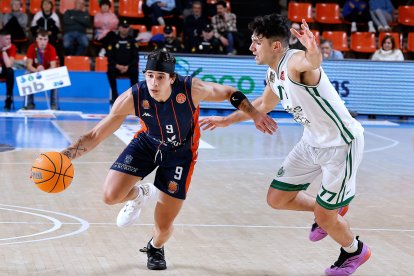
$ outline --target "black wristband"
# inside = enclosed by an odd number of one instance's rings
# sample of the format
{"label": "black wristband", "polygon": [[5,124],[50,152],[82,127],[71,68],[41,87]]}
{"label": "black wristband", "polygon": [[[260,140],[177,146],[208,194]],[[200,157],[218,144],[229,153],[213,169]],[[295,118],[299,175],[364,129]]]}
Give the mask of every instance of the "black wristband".
{"label": "black wristband", "polygon": [[238,109],[238,108],[243,100],[248,98],[243,94],[243,93],[239,91],[235,91],[235,92],[231,94],[230,98],[230,102],[234,107]]}

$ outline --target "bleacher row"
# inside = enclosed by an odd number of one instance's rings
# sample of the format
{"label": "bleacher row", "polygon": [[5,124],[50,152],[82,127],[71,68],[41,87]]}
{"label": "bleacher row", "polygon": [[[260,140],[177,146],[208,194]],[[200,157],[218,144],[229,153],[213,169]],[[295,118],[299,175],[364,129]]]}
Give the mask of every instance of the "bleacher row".
{"label": "bleacher row", "polygon": [[[311,29],[319,43],[321,35],[325,39],[331,40],[333,44],[333,48],[340,51],[346,52],[350,50],[359,53],[372,53],[382,46],[380,44],[384,35],[392,35],[396,42],[397,47],[406,52],[414,52],[414,32],[409,32],[405,38],[403,32],[379,32],[378,39],[374,33],[364,32],[357,32],[353,33],[349,36],[347,31],[323,31],[322,33],[317,29]],[[344,21],[341,17],[341,8],[339,4],[331,3],[316,3],[315,8],[309,3],[304,3],[290,2],[288,6],[288,20],[300,23],[303,18],[310,23],[315,23],[321,25],[331,26],[351,23]],[[397,20],[393,22],[392,26],[400,25],[410,27],[414,26],[414,6],[398,6]]]}

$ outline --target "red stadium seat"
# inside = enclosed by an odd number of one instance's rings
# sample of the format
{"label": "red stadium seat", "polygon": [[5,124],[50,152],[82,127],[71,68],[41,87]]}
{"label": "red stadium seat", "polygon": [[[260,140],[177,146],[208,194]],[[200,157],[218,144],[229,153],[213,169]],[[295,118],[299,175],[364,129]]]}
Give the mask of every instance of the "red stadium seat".
{"label": "red stadium seat", "polygon": [[[164,26],[157,25],[153,25],[151,28],[151,34],[154,35],[159,34],[161,33],[162,35],[164,28]],[[174,26],[172,26],[174,36],[178,36],[177,35],[176,27]]]}
{"label": "red stadium seat", "polygon": [[396,46],[396,48],[402,49],[401,42],[401,37],[400,33],[394,32],[381,32],[379,33],[378,42],[378,48],[380,48],[382,47],[382,43],[381,45],[383,39],[386,35],[390,35],[394,38]]}
{"label": "red stadium seat", "polygon": [[316,6],[315,17],[315,21],[316,21],[320,23],[331,24],[338,24],[342,23],[342,21],[340,17],[340,7],[338,4],[330,3],[317,3]]}
{"label": "red stadium seat", "polygon": [[71,71],[91,71],[90,60],[88,56],[65,56],[64,60],[64,64],[70,72]]}
{"label": "red stadium seat", "polygon": [[302,19],[305,19],[307,23],[308,22],[314,22],[314,20],[312,14],[312,5],[309,3],[303,3],[289,2],[288,9],[288,19],[293,22],[302,22]]}
{"label": "red stadium seat", "polygon": [[120,17],[140,18],[144,18],[144,14],[142,8],[144,4],[144,0],[119,0],[119,6],[118,13]]}
{"label": "red stadium seat", "polygon": [[350,46],[351,50],[356,52],[363,53],[374,53],[376,50],[376,46],[375,35],[374,33],[366,32],[356,32],[351,34],[351,44]]}
{"label": "red stadium seat", "polygon": [[71,9],[73,9],[75,6],[75,0],[60,0],[59,10],[62,15],[66,10]]}
{"label": "red stadium seat", "polygon": [[414,26],[414,6],[399,6],[398,9],[398,22],[403,25]]}
{"label": "red stadium seat", "polygon": [[108,62],[107,57],[96,57],[95,62],[95,71],[98,72],[107,72],[108,66]]}
{"label": "red stadium seat", "polygon": [[349,51],[348,42],[348,37],[346,32],[344,31],[324,31],[322,35],[323,38],[332,42],[333,46],[334,49],[340,51]]}

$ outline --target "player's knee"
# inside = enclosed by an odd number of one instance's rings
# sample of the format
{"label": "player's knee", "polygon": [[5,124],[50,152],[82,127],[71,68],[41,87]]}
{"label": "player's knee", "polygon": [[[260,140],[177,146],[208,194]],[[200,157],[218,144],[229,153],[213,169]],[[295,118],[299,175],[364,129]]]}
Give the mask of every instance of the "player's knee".
{"label": "player's knee", "polygon": [[319,208],[315,208],[314,214],[315,216],[315,220],[319,226],[326,230],[330,228],[333,224],[334,225],[337,219],[337,214],[335,210],[327,210]]}
{"label": "player's knee", "polygon": [[284,203],[283,199],[278,195],[278,193],[270,189],[267,195],[267,203],[271,208],[276,209],[283,209],[285,204]]}
{"label": "player's knee", "polygon": [[113,205],[119,203],[119,199],[117,195],[116,194],[109,191],[104,191],[103,196],[103,200],[105,204],[109,205]]}

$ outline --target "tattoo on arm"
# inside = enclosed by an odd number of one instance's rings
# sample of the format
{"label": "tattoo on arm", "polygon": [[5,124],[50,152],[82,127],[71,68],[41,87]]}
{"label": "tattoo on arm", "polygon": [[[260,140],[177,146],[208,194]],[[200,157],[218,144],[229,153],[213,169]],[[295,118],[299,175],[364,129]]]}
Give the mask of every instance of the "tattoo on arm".
{"label": "tattoo on arm", "polygon": [[247,113],[249,113],[249,114],[254,112],[255,110],[255,109],[248,99],[244,99],[241,103],[240,102],[239,109]]}
{"label": "tattoo on arm", "polygon": [[63,151],[62,154],[66,155],[68,158],[73,159],[81,156],[89,150],[82,144],[82,139],[85,137],[80,137],[77,142],[76,142]]}

